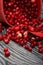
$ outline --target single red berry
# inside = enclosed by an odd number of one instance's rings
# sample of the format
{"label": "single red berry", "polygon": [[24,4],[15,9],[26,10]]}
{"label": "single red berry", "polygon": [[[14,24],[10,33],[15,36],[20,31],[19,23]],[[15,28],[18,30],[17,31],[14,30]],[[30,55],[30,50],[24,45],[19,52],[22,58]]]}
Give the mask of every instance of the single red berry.
{"label": "single red berry", "polygon": [[25,45],[24,48],[27,49],[28,49],[28,45]]}
{"label": "single red berry", "polygon": [[4,52],[7,52],[8,50],[8,48],[4,48]]}
{"label": "single red berry", "polygon": [[5,56],[8,57],[10,56],[10,52],[8,50],[6,53],[5,51]]}
{"label": "single red berry", "polygon": [[14,36],[15,36],[15,33],[13,31],[11,35]]}
{"label": "single red berry", "polygon": [[37,42],[32,43],[35,45],[33,46],[37,46]]}
{"label": "single red berry", "polygon": [[9,42],[9,39],[8,38],[4,38],[5,45],[6,44],[10,43]]}
{"label": "single red berry", "polygon": [[32,47],[28,47],[28,50],[31,51],[32,51]]}
{"label": "single red berry", "polygon": [[25,44],[23,40],[20,42],[21,47],[22,46]]}
{"label": "single red berry", "polygon": [[39,49],[42,48],[42,45],[39,45],[38,47]]}
{"label": "single red berry", "polygon": [[33,43],[30,44],[30,45],[32,48],[35,47]]}
{"label": "single red berry", "polygon": [[39,53],[43,53],[43,48],[42,48],[38,50]]}
{"label": "single red berry", "polygon": [[23,39],[28,39],[28,36],[26,35],[22,36],[25,38]]}
{"label": "single red berry", "polygon": [[37,44],[38,46],[43,44],[41,43],[43,42],[38,42]]}
{"label": "single red berry", "polygon": [[0,40],[3,40],[3,35],[0,34]]}
{"label": "single red berry", "polygon": [[20,30],[19,29],[19,26],[15,26],[13,30],[16,31]]}
{"label": "single red berry", "polygon": [[32,3],[36,2],[36,0],[31,0]]}

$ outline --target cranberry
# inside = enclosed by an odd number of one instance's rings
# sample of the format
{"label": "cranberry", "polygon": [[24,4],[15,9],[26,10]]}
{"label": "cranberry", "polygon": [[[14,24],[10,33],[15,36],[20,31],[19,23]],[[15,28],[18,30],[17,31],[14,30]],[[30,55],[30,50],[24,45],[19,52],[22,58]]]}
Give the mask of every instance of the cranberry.
{"label": "cranberry", "polygon": [[31,0],[32,3],[33,1],[33,3],[37,1],[35,0]]}
{"label": "cranberry", "polygon": [[4,39],[5,44],[8,44],[11,38],[11,35],[9,35],[5,38]]}
{"label": "cranberry", "polygon": [[24,39],[28,39],[28,36],[26,35],[24,35]]}
{"label": "cranberry", "polygon": [[30,47],[34,47],[34,44],[30,44]]}
{"label": "cranberry", "polygon": [[6,53],[5,51],[5,56],[8,57],[10,56],[10,52],[8,50]]}
{"label": "cranberry", "polygon": [[33,36],[31,39],[31,43],[34,43],[35,39]]}
{"label": "cranberry", "polygon": [[15,26],[13,30],[16,31],[20,30],[19,29],[19,26]]}
{"label": "cranberry", "polygon": [[23,34],[24,32],[24,30],[19,31]]}
{"label": "cranberry", "polygon": [[21,42],[20,40],[20,45],[23,46],[25,44],[23,40]]}
{"label": "cranberry", "polygon": [[42,45],[39,45],[38,48],[41,49],[42,47]]}
{"label": "cranberry", "polygon": [[38,46],[43,44],[41,43],[43,42],[38,42],[37,44]]}
{"label": "cranberry", "polygon": [[3,35],[0,34],[0,41],[3,40]]}
{"label": "cranberry", "polygon": [[13,38],[15,36],[15,32],[12,32],[11,36],[12,34]]}
{"label": "cranberry", "polygon": [[19,39],[16,39],[15,42],[18,43],[19,43]]}
{"label": "cranberry", "polygon": [[23,34],[24,39],[28,39],[28,31],[25,31]]}
{"label": "cranberry", "polygon": [[4,52],[7,52],[8,50],[8,48],[4,48]]}
{"label": "cranberry", "polygon": [[28,49],[28,45],[25,45],[24,48],[27,49]]}
{"label": "cranberry", "polygon": [[39,53],[43,53],[43,48],[42,48],[38,50]]}
{"label": "cranberry", "polygon": [[6,32],[9,34],[10,32],[11,34],[11,29],[9,27]]}
{"label": "cranberry", "polygon": [[32,51],[32,47],[28,47],[28,50],[31,51]]}
{"label": "cranberry", "polygon": [[8,44],[9,42],[9,40],[8,39],[4,39],[5,44]]}

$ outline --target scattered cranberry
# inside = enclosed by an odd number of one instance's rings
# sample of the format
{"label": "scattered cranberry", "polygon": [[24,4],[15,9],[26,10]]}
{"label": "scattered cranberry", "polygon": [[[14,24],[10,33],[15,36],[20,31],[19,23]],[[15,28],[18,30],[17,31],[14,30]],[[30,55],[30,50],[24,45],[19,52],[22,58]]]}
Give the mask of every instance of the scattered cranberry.
{"label": "scattered cranberry", "polygon": [[8,57],[10,56],[10,52],[8,50],[6,53],[5,51],[5,56]]}
{"label": "scattered cranberry", "polygon": [[20,42],[21,47],[22,46],[25,44],[23,40]]}
{"label": "scattered cranberry", "polygon": [[7,37],[3,39],[6,45],[7,44],[8,44],[11,38],[11,36],[9,34]]}
{"label": "scattered cranberry", "polygon": [[43,48],[42,48],[38,50],[39,53],[43,53]]}
{"label": "scattered cranberry", "polygon": [[29,44],[31,45],[29,46],[33,48],[34,46],[34,44]]}
{"label": "scattered cranberry", "polygon": [[3,40],[3,36],[4,35],[0,34],[0,41]]}
{"label": "scattered cranberry", "polygon": [[29,46],[28,51],[32,51],[32,47],[30,47]]}
{"label": "scattered cranberry", "polygon": [[42,47],[42,45],[39,45],[38,48],[41,49]]}
{"label": "scattered cranberry", "polygon": [[4,48],[4,52],[6,57],[9,57],[10,56],[10,52],[9,52],[8,48]]}
{"label": "scattered cranberry", "polygon": [[43,42],[38,42],[37,44],[38,46],[43,44],[41,43]]}
{"label": "scattered cranberry", "polygon": [[19,26],[15,26],[13,30],[16,31],[20,30],[19,29]]}
{"label": "scattered cranberry", "polygon": [[[38,52],[43,53],[43,49],[42,42],[41,41],[37,42],[39,39],[39,37],[33,37],[35,36],[31,34],[31,36],[28,30],[30,29],[26,26],[28,25],[22,24],[18,24],[20,25],[11,26],[13,27],[8,27],[6,31],[6,34],[0,34],[0,40],[2,40],[6,43],[4,44],[8,44],[10,41],[11,40],[12,40],[17,43],[19,44],[29,51],[33,51],[31,50],[36,46],[38,46],[38,50],[39,48]],[[9,53],[8,48],[4,48],[5,55],[8,54],[9,56]],[[27,42],[30,42],[30,48],[27,44]],[[26,31],[25,29],[26,27]],[[23,25],[23,26],[22,27],[22,25]],[[30,25],[30,27],[31,27],[31,26]],[[28,40],[28,38],[29,38],[29,39]]]}
{"label": "scattered cranberry", "polygon": [[4,48],[4,52],[7,52],[8,50],[8,48]]}
{"label": "scattered cranberry", "polygon": [[28,49],[28,45],[25,45],[24,48],[27,49]]}

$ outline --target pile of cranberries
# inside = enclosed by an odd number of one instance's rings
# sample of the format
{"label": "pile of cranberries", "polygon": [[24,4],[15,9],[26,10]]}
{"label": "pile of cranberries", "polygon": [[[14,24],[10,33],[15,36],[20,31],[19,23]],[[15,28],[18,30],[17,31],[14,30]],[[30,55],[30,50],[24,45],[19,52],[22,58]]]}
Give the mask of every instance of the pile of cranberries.
{"label": "pile of cranberries", "polygon": [[40,8],[40,6],[39,1],[35,0],[11,0],[7,1],[9,0],[4,0],[3,3],[4,7],[3,5],[4,11],[4,13],[8,23],[11,25],[14,25],[18,23],[23,23],[27,22],[32,23],[32,20],[35,19],[39,18]]}
{"label": "pile of cranberries", "polygon": [[[5,16],[7,20],[7,24],[8,23],[11,25],[8,27],[7,28],[3,26],[5,25],[2,24],[2,22],[0,22],[0,40],[1,42],[2,40],[6,43],[4,44],[9,44],[10,40],[14,41],[15,42],[19,45],[20,45],[29,51],[32,51],[33,48],[37,46],[38,47],[38,51],[39,53],[43,53],[43,41],[42,43],[43,37],[43,19],[39,18],[39,11],[40,13],[39,9],[41,9],[37,6],[39,5],[37,1],[38,0],[4,0],[3,3],[4,4],[3,7]],[[4,48],[4,52],[6,57],[9,57],[10,56],[10,52],[9,52],[8,48]],[[1,34],[3,32],[4,28],[5,28],[6,28],[6,32],[5,34]],[[29,42],[31,43],[28,43]]]}
{"label": "pile of cranberries", "polygon": [[[4,40],[3,41],[6,43],[4,44],[9,44],[10,40],[14,41],[15,42],[19,45],[23,47],[29,51],[32,51],[33,48],[37,46],[38,47],[38,51],[39,53],[43,53],[43,42],[42,44],[43,37],[39,37],[31,33],[30,30],[29,26],[28,26],[24,24],[17,25],[17,23],[15,26],[7,27],[6,29],[6,33],[5,34],[1,34],[0,32],[0,41]],[[9,53],[8,48],[4,48],[4,52],[6,57],[9,57],[10,55],[10,51]],[[4,24],[3,26],[1,22],[0,24],[1,30],[0,28],[1,32],[4,30],[4,27],[5,29]],[[29,42],[29,43],[28,44],[28,42]]]}

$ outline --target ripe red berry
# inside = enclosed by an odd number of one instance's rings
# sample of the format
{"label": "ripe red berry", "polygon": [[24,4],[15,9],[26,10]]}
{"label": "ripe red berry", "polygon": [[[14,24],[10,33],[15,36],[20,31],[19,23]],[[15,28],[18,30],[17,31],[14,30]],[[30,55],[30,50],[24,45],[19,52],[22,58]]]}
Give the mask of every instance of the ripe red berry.
{"label": "ripe red berry", "polygon": [[42,48],[38,50],[39,53],[43,53],[43,48]]}
{"label": "ripe red berry", "polygon": [[3,35],[0,34],[0,41],[3,40]]}
{"label": "ripe red berry", "polygon": [[20,30],[19,29],[19,26],[15,26],[13,30],[16,31]]}
{"label": "ripe red berry", "polygon": [[32,51],[32,47],[28,47],[28,51]]}
{"label": "ripe red berry", "polygon": [[28,45],[25,45],[24,48],[27,49],[28,49]]}
{"label": "ripe red berry", "polygon": [[8,50],[8,48],[4,48],[4,52],[7,52]]}
{"label": "ripe red berry", "polygon": [[5,56],[8,57],[10,56],[10,52],[8,50],[6,53],[5,51]]}
{"label": "ripe red berry", "polygon": [[37,44],[38,46],[43,44],[41,43],[43,42],[38,42]]}
{"label": "ripe red berry", "polygon": [[9,42],[9,39],[8,38],[4,38],[5,45],[6,44],[10,43]]}
{"label": "ripe red berry", "polygon": [[34,44],[30,44],[31,47],[35,47]]}
{"label": "ripe red berry", "polygon": [[42,45],[39,45],[38,48],[41,49],[42,47]]}
{"label": "ripe red berry", "polygon": [[20,42],[21,47],[22,46],[25,44],[23,40]]}

